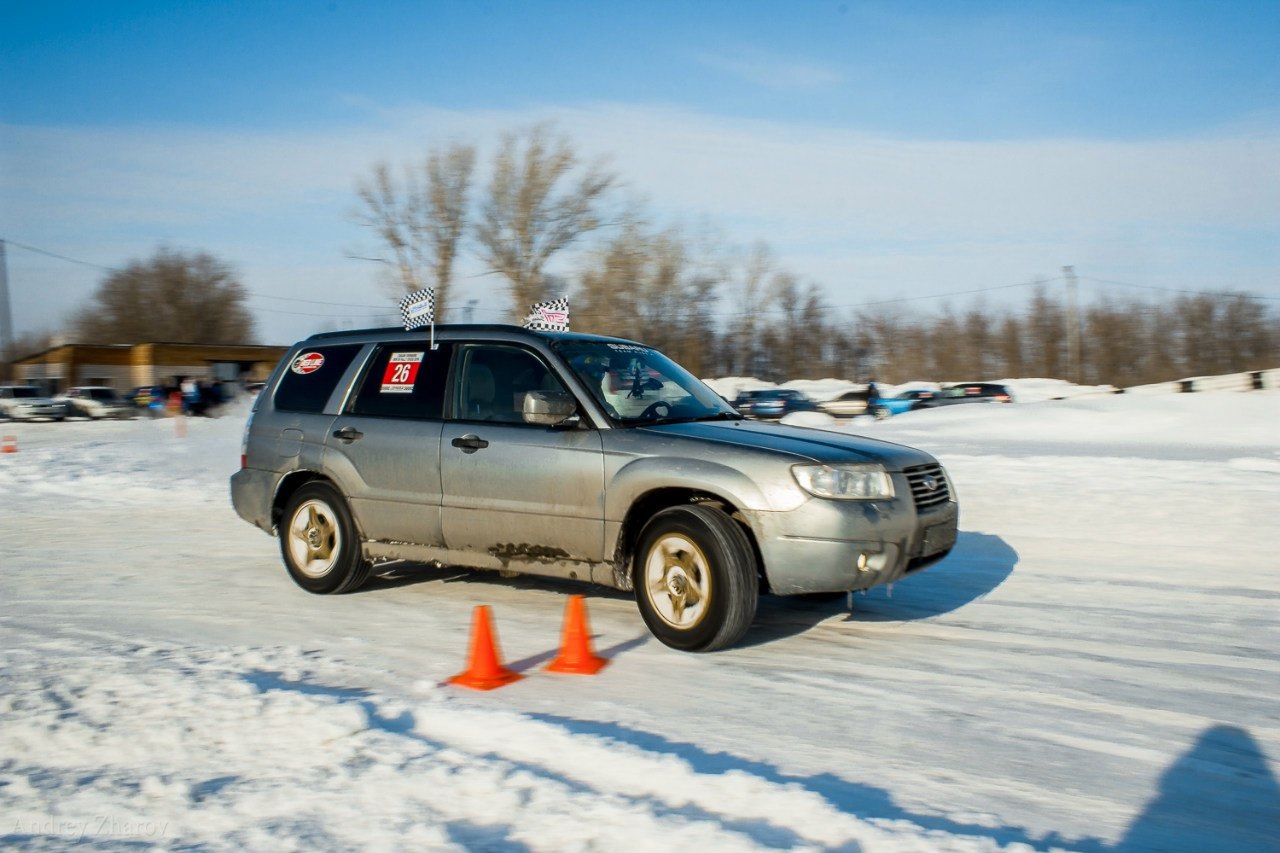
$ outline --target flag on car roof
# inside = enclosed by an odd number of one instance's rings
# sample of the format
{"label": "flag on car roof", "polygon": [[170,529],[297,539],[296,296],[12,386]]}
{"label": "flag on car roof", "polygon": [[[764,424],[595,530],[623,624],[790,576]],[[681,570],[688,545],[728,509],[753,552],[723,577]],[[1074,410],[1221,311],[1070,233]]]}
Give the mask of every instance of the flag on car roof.
{"label": "flag on car roof", "polygon": [[531,312],[523,319],[523,328],[539,331],[569,331],[569,313],[567,296],[555,299],[537,303],[531,306]]}
{"label": "flag on car roof", "polygon": [[399,307],[405,330],[408,330],[434,324],[434,291],[430,287],[410,294],[402,298],[399,303]]}

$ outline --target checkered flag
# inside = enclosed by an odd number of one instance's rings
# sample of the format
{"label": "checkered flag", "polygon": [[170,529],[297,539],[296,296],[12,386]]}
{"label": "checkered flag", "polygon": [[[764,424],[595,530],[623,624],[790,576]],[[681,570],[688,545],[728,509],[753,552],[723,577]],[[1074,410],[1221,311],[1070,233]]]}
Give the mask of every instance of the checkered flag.
{"label": "checkered flag", "polygon": [[399,307],[405,331],[434,324],[434,291],[430,287],[405,296],[400,300]]}
{"label": "checkered flag", "polygon": [[524,328],[537,331],[569,331],[569,313],[567,296],[556,299],[537,303],[531,306],[531,311],[524,319],[522,324]]}

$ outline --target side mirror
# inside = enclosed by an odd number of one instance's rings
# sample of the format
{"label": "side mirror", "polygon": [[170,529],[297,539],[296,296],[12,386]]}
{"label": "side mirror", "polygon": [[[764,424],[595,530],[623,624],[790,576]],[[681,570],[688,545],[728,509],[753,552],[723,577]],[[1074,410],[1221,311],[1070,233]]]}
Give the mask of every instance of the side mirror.
{"label": "side mirror", "polygon": [[566,425],[566,421],[574,417],[577,411],[577,402],[570,393],[559,391],[543,391],[539,390],[526,392],[523,399],[522,412],[524,422],[535,425],[550,426]]}

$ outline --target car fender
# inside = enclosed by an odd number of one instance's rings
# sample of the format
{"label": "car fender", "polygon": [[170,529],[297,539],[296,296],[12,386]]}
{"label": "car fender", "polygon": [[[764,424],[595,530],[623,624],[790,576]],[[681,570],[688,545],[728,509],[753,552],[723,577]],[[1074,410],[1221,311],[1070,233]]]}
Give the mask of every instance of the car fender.
{"label": "car fender", "polygon": [[805,494],[793,480],[787,485],[776,485],[777,478],[768,478],[774,484],[763,490],[757,481],[738,468],[708,459],[664,456],[635,459],[624,464],[608,477],[605,495],[605,518],[609,521],[621,521],[635,503],[647,494],[664,489],[686,490],[717,497],[740,509],[767,511],[783,511],[797,507],[805,501]]}

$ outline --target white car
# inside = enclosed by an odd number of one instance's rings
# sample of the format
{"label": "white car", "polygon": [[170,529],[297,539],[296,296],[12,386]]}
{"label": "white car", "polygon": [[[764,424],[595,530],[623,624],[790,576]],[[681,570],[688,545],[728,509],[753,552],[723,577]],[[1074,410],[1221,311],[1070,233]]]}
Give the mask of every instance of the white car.
{"label": "white car", "polygon": [[122,398],[113,388],[105,386],[76,386],[68,389],[56,398],[67,404],[67,415],[88,417],[92,419],[113,418],[134,418],[137,413],[136,407],[128,401]]}
{"label": "white car", "polygon": [[0,385],[0,415],[15,420],[30,420],[46,418],[58,421],[63,420],[67,413],[67,406],[65,401],[47,398],[38,387],[26,385]]}

